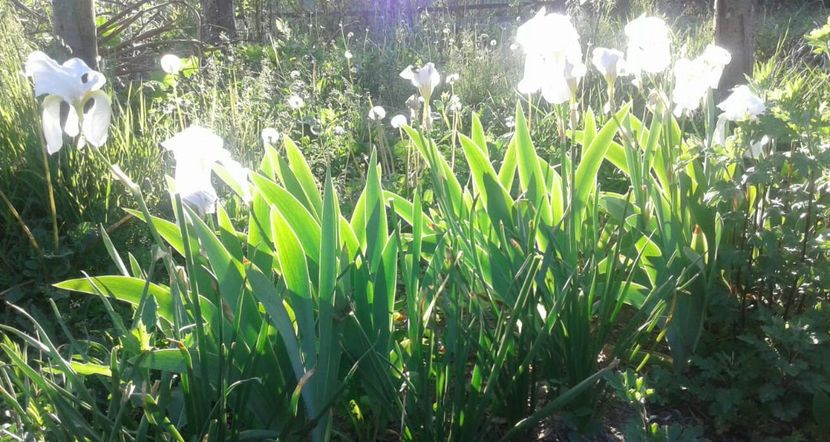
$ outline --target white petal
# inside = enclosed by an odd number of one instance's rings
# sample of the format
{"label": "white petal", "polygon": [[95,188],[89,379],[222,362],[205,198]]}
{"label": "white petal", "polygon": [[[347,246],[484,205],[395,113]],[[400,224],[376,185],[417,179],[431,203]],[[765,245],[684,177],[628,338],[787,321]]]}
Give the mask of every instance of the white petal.
{"label": "white petal", "polygon": [[745,158],[756,159],[760,159],[764,152],[764,147],[768,144],[770,140],[768,136],[764,135],[761,139],[756,142],[752,143],[749,148],[744,154]]}
{"label": "white petal", "polygon": [[723,114],[718,118],[715,129],[713,133],[712,141],[714,145],[724,145],[726,140],[726,125],[727,119]]}
{"label": "white petal", "polygon": [[571,100],[571,90],[564,78],[560,77],[561,78],[554,78],[546,82],[542,87],[542,96],[549,104],[561,104]]}
{"label": "white petal", "polygon": [[98,90],[106,83],[106,79],[102,73],[91,69],[84,61],[78,58],[72,58],[63,63],[62,67],[79,83],[81,88],[85,93]]}
{"label": "white petal", "polygon": [[61,98],[56,96],[48,96],[43,103],[42,123],[43,125],[43,134],[47,144],[47,150],[49,154],[53,154],[57,152],[61,149],[63,142],[62,136],[63,132],[60,122],[60,116]]}
{"label": "white petal", "polygon": [[212,131],[212,130],[198,126],[193,125],[162,142],[161,145],[166,149],[173,152],[177,161],[191,161],[198,158],[205,158],[212,162],[217,161],[222,155],[224,140]]}
{"label": "white petal", "polygon": [[407,80],[412,80],[415,75],[415,73],[413,70],[413,66],[409,64],[399,75],[400,77]]}
{"label": "white petal", "polygon": [[69,137],[75,137],[79,134],[80,130],[80,124],[78,115],[75,106],[69,106],[69,110],[67,114],[67,118],[64,124],[64,130]]}
{"label": "white petal", "polygon": [[40,51],[35,51],[29,55],[25,64],[25,74],[33,78],[36,96],[47,94],[60,96],[70,104],[75,104],[88,92],[100,89],[106,82],[104,75],[89,68],[82,60],[75,58],[69,60],[61,65]]}
{"label": "white petal", "polygon": [[30,54],[25,64],[25,71],[26,75],[32,77],[36,96],[47,95],[58,95],[66,101],[71,103],[78,99],[82,94],[82,92],[77,81],[52,59],[38,51]]}
{"label": "white petal", "polygon": [[99,90],[90,94],[88,99],[93,100],[93,104],[89,111],[84,115],[83,128],[83,133],[86,140],[95,147],[100,147],[106,142],[111,118],[111,104],[107,94]]}
{"label": "white petal", "polygon": [[628,38],[627,63],[633,73],[644,71],[648,73],[659,73],[666,69],[671,63],[671,46],[669,30],[664,21],[656,17],[648,17],[644,15],[628,23],[625,28],[625,33]]}
{"label": "white petal", "polygon": [[212,186],[206,189],[195,190],[187,193],[180,193],[182,200],[199,213],[199,215],[210,214],[215,212],[215,205],[218,198]]}

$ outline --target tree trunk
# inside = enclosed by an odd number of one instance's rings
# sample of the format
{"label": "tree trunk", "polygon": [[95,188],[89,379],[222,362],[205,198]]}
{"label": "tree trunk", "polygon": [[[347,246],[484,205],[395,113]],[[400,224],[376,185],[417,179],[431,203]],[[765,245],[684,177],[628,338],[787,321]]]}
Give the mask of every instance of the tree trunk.
{"label": "tree trunk", "polygon": [[755,9],[757,0],[715,0],[714,6],[715,10],[715,40],[718,45],[728,50],[732,56],[732,61],[725,69],[719,85],[719,92],[727,91],[736,85],[746,83],[745,76],[751,76],[753,71],[755,42]]}
{"label": "tree trunk", "polygon": [[233,0],[200,0],[201,4],[201,38],[203,42],[211,44],[219,44],[222,40],[222,34],[226,38],[231,39],[236,37],[236,29],[234,19],[234,7]]}
{"label": "tree trunk", "polygon": [[95,19],[94,0],[52,0],[53,10],[53,25],[55,33],[61,40],[72,56],[82,59],[93,69],[97,69],[98,52]]}

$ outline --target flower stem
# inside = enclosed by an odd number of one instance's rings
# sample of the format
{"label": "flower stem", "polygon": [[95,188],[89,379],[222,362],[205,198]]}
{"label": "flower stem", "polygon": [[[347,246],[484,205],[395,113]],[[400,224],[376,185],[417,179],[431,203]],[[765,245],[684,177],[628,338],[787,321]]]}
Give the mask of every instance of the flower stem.
{"label": "flower stem", "polygon": [[59,248],[59,235],[56,211],[56,207],[50,169],[48,161],[49,154],[48,153],[46,144],[42,142],[42,148],[43,162],[47,188],[47,192],[51,218],[53,235],[53,247],[56,252]]}

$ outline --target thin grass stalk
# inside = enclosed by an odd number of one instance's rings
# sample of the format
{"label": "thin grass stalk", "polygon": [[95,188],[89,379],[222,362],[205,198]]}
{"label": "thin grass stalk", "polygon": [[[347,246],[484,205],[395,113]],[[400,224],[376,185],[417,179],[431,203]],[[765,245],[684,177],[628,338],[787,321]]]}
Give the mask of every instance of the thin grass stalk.
{"label": "thin grass stalk", "polygon": [[8,198],[4,192],[0,188],[0,197],[6,206],[8,210],[18,223],[26,236],[30,244],[37,254],[42,257],[43,256],[43,252],[28,226],[23,220],[19,213]]}

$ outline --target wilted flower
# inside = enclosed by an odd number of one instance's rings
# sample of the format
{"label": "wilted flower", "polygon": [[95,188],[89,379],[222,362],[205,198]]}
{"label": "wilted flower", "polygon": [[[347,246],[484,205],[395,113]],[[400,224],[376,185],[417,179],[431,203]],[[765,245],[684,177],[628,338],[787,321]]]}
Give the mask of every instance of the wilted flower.
{"label": "wilted flower", "polygon": [[440,82],[440,75],[435,67],[434,63],[430,62],[420,68],[415,68],[411,65],[406,68],[399,74],[401,78],[408,80],[417,88],[426,102],[429,102],[431,95],[435,88]]}
{"label": "wilted flower", "polygon": [[620,50],[597,47],[592,51],[592,63],[596,69],[600,72],[608,83],[613,83],[618,75],[625,75],[625,64],[624,55]]}
{"label": "wilted flower", "polygon": [[305,104],[304,100],[299,96],[297,95],[293,95],[289,97],[288,101],[288,105],[293,109],[298,109],[302,108]]}
{"label": "wilted flower", "polygon": [[[35,96],[47,95],[43,102],[42,124],[44,137],[47,143],[47,150],[51,155],[59,151],[63,143],[62,135],[65,131],[71,138],[83,133],[84,139],[94,146],[99,147],[106,142],[111,117],[110,98],[100,89],[107,82],[103,74],[90,68],[84,61],[78,58],[73,58],[60,65],[54,60],[42,52],[36,51],[30,54],[25,63],[25,74],[33,79]],[[70,108],[63,127],[61,127],[61,102],[69,103]]]}
{"label": "wilted flower", "polygon": [[625,25],[625,33],[628,39],[627,60],[627,66],[632,73],[638,73],[642,71],[653,74],[663,72],[671,64],[671,46],[669,29],[662,19],[643,15]]}
{"label": "wilted flower", "polygon": [[160,62],[162,68],[164,72],[174,75],[179,73],[182,68],[183,64],[181,58],[173,54],[167,54],[161,57]]}
{"label": "wilted flower", "polygon": [[368,115],[369,119],[374,121],[378,121],[384,119],[386,115],[385,109],[381,106],[375,106],[370,109]]}
{"label": "wilted flower", "polygon": [[753,93],[747,85],[740,85],[732,89],[732,93],[724,100],[717,107],[723,111],[721,117],[731,121],[744,121],[757,119],[757,117],[765,112],[766,108],[762,99]]}
{"label": "wilted flower", "polygon": [[452,85],[459,80],[460,77],[458,73],[454,73],[449,75],[448,75],[445,80],[445,81],[448,85]]}
{"label": "wilted flower", "polygon": [[398,129],[408,124],[407,117],[401,114],[398,114],[391,118],[390,123],[392,127]]}
{"label": "wilted flower", "polygon": [[518,84],[519,91],[524,94],[530,94],[540,91],[547,102],[560,105],[573,97],[579,80],[585,73],[585,67],[582,61],[582,52],[577,31],[568,16],[559,14],[545,14],[544,6],[536,15],[518,28],[516,38],[526,54],[523,79]]}
{"label": "wilted flower", "polygon": [[350,50],[346,50],[344,54],[344,57],[348,60],[352,59],[353,57],[353,55],[351,51]]}
{"label": "wilted flower", "polygon": [[248,170],[231,158],[229,152],[223,147],[224,141],[211,130],[197,126],[191,126],[161,143],[164,148],[172,152],[176,161],[176,168],[174,176],[176,185],[176,191],[184,201],[200,214],[214,213],[217,199],[216,191],[211,182],[211,173],[214,165],[218,163],[224,165],[226,169],[242,188],[243,195],[248,193],[247,186],[247,180]]}
{"label": "wilted flower", "polygon": [[262,140],[264,144],[273,146],[276,145],[279,140],[280,136],[279,132],[275,128],[269,127],[262,130],[261,135]]}

